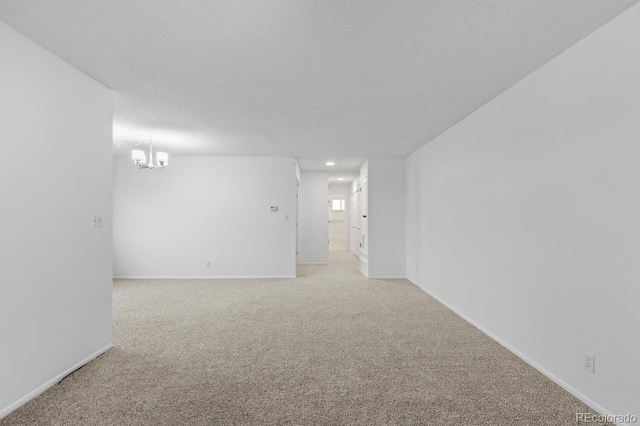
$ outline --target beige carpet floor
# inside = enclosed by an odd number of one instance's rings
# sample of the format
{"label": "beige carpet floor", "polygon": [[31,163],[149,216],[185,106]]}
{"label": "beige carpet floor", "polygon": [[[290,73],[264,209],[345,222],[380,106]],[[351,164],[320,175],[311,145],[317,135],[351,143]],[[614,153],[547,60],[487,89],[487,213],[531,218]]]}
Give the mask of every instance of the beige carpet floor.
{"label": "beige carpet floor", "polygon": [[301,265],[297,279],[229,280],[115,280],[114,285],[114,348],[0,421],[1,426],[21,425],[576,425],[576,414],[592,410],[406,280],[367,280],[358,273],[356,258],[347,252],[332,252],[330,265]]}

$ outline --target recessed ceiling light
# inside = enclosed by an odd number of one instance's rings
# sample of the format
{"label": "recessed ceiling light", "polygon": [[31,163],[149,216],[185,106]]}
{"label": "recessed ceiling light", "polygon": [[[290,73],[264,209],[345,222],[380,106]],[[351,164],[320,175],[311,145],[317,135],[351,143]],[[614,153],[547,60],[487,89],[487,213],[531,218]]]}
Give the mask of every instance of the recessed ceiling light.
{"label": "recessed ceiling light", "polygon": [[329,166],[334,166],[335,164],[335,162],[331,161],[326,162],[326,165]]}
{"label": "recessed ceiling light", "polygon": [[340,181],[343,181],[345,179],[341,177],[337,179]]}

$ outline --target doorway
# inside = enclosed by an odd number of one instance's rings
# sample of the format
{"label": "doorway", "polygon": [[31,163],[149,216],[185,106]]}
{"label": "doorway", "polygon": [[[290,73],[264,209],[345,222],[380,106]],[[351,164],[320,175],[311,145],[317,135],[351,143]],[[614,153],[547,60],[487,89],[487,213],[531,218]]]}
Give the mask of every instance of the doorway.
{"label": "doorway", "polygon": [[338,250],[342,251],[346,250],[346,241],[345,237],[346,227],[346,200],[343,198],[331,198],[329,204],[329,250],[337,251]]}

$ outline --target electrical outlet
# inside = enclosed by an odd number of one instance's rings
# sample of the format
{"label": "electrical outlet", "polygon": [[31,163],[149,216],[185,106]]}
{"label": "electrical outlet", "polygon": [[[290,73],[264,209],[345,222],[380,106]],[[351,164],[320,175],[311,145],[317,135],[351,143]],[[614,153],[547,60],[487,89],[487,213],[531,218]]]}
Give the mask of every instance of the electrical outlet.
{"label": "electrical outlet", "polygon": [[592,373],[595,373],[595,355],[592,354],[585,351],[584,353],[583,351],[583,365],[586,370]]}
{"label": "electrical outlet", "polygon": [[207,261],[206,263],[206,267],[209,268],[211,267],[212,263],[211,261]]}
{"label": "electrical outlet", "polygon": [[90,225],[94,228],[97,228],[102,227],[102,222],[101,215],[97,214],[92,214],[92,225]]}

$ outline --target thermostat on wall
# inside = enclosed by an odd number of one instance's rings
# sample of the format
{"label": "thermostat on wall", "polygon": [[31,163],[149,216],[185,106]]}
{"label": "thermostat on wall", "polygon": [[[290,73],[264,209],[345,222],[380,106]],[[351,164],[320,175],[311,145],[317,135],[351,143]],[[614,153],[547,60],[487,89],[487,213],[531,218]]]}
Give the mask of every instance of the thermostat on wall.
{"label": "thermostat on wall", "polygon": [[270,209],[271,212],[276,212],[278,211],[278,207],[276,206],[271,206]]}

